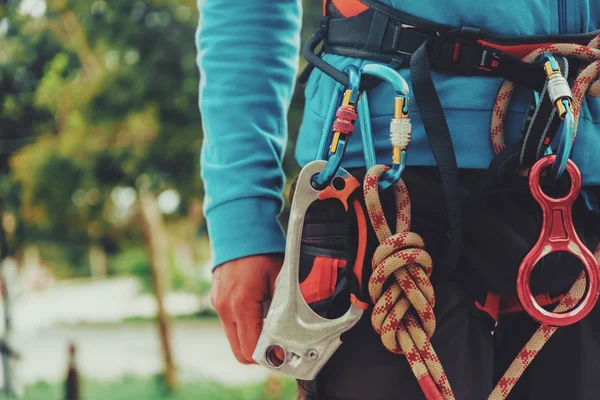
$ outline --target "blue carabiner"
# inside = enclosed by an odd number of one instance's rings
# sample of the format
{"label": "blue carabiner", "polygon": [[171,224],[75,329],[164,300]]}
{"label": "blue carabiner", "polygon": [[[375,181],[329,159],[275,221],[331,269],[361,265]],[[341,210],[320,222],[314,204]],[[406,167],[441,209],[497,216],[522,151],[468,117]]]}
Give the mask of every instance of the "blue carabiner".
{"label": "blue carabiner", "polygon": [[[556,179],[562,176],[565,170],[572,151],[575,134],[575,123],[574,114],[572,108],[572,94],[568,83],[562,74],[558,63],[552,54],[548,53],[544,53],[540,58],[543,60],[548,82],[548,94],[562,123],[558,132],[559,142],[556,151],[556,159],[552,166],[551,171],[552,176]],[[539,94],[535,92],[536,106],[539,102]],[[546,149],[546,154],[551,154],[551,148]]]}
{"label": "blue carabiner", "polygon": [[[335,111],[341,106],[351,106],[355,109],[358,101],[361,78],[361,73],[357,66],[349,65],[343,70],[348,76],[349,83],[342,97],[341,86],[338,86],[337,94],[332,99],[328,112],[328,117],[325,123],[317,155],[321,159],[327,159],[327,163],[323,170],[318,175],[314,177],[312,183],[315,188],[320,190],[326,187],[331,181],[337,172],[341,165],[343,156],[346,150],[347,144],[350,134],[346,134],[338,131],[333,133],[333,138],[330,137],[333,130]],[[328,152],[327,147],[327,143],[331,143]]]}
{"label": "blue carabiner", "polygon": [[556,179],[563,175],[569,159],[572,152],[575,133],[575,122],[574,115],[571,108],[571,102],[567,99],[563,99],[561,102],[566,111],[559,131],[559,142],[556,153],[556,159],[552,166],[551,172],[553,177]]}
{"label": "blue carabiner", "polygon": [[[366,64],[361,69],[361,75],[368,75],[379,78],[391,84],[395,91],[396,95],[394,106],[394,116],[391,127],[391,140],[394,140],[394,126],[399,127],[405,130],[409,128],[408,135],[410,135],[409,104],[409,87],[406,81],[396,70],[384,65],[378,64]],[[377,163],[376,158],[376,154],[373,143],[373,137],[368,98],[367,94],[363,92],[359,106],[359,119],[366,167],[369,169]],[[406,152],[406,147],[411,136],[401,146],[396,143],[392,143],[393,147],[392,168],[382,176],[379,182],[379,187],[382,191],[394,185],[399,181],[406,166],[407,157]]]}

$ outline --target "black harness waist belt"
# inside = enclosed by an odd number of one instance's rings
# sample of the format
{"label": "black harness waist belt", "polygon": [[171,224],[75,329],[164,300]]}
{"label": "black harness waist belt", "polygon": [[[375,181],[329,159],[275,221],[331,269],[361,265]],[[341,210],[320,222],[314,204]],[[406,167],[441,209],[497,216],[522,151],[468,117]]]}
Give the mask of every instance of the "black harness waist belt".
{"label": "black harness waist belt", "polygon": [[[587,45],[600,31],[582,34],[515,37],[491,35],[476,28],[465,27],[457,28],[433,23],[410,16],[376,1],[368,0],[360,0],[372,8],[353,17],[347,18],[324,17],[319,30],[309,41],[304,50],[304,55],[310,65],[301,78],[301,82],[306,79],[312,67],[317,67],[342,84],[348,83],[345,74],[334,71],[321,58],[321,52],[388,63],[397,68],[409,67],[411,55],[429,39],[428,54],[432,69],[452,72],[458,75],[470,76],[474,75],[496,77],[502,77],[525,87],[541,92],[545,82],[546,76],[542,65],[526,63],[521,60],[524,56],[537,49],[554,43],[574,43]],[[322,50],[315,55],[315,49],[322,43]]]}

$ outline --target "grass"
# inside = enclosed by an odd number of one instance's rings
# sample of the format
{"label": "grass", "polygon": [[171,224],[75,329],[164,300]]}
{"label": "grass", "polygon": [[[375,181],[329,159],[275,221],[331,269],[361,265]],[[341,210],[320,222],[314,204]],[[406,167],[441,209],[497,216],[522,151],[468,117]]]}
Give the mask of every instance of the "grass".
{"label": "grass", "polygon": [[[134,325],[139,324],[144,325],[156,322],[156,317],[136,316],[132,317],[127,317],[121,320],[116,321],[94,322],[95,321],[87,322],[78,322],[74,325],[78,327],[88,328],[92,327],[99,328],[113,327],[127,325]],[[193,313],[174,316],[170,316],[169,319],[172,322],[200,321],[213,322],[218,322],[219,320],[218,316],[214,310],[210,309],[206,309]],[[74,326],[73,324],[60,323],[56,323],[55,326],[60,327],[68,327],[70,328]]]}
{"label": "grass", "polygon": [[[120,381],[114,382],[106,382],[84,381],[81,385],[81,400],[291,400],[295,399],[295,383],[290,380],[278,377],[272,377],[267,382],[243,387],[228,387],[220,384],[207,382],[199,382],[182,384],[175,393],[170,393],[159,378],[147,379],[128,377]],[[63,385],[40,382],[27,388],[24,398],[26,400],[64,400]]]}

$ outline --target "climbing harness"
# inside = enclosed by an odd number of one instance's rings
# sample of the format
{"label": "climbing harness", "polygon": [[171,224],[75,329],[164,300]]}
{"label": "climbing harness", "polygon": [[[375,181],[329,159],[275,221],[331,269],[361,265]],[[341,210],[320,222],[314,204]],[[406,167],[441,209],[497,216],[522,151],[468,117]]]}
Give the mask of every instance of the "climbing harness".
{"label": "climbing harness", "polygon": [[[600,97],[600,33],[520,38],[497,37],[470,27],[456,28],[429,22],[401,12],[374,0],[324,1],[324,15],[336,13],[336,18],[324,17],[318,31],[305,46],[304,54],[309,63],[299,80],[304,81],[314,67],[337,81],[315,161],[305,166],[299,175],[291,211],[285,260],[260,340],[253,357],[260,364],[301,380],[313,380],[340,344],[340,335],[357,323],[369,304],[361,298],[366,221],[362,207],[354,195],[361,184],[341,166],[348,142],[359,120],[367,173],[363,183],[363,193],[368,216],[379,243],[372,260],[372,271],[368,284],[368,292],[373,303],[372,324],[388,351],[405,356],[427,400],[451,400],[455,397],[447,377],[430,341],[435,329],[435,296],[430,279],[433,263],[420,236],[410,231],[411,207],[408,191],[401,177],[406,164],[406,149],[411,139],[408,86],[395,69],[410,67],[413,92],[430,147],[438,165],[445,194],[449,221],[449,250],[438,274],[448,276],[456,267],[462,246],[463,225],[462,200],[458,193],[458,169],[449,130],[431,75],[432,68],[467,76],[475,75],[505,78],[494,106],[491,130],[492,147],[497,155],[491,164],[488,176],[473,201],[477,203],[499,174],[510,171],[528,175],[530,191],[543,210],[543,224],[539,239],[520,266],[516,282],[518,302],[488,293],[484,304],[478,307],[497,318],[501,304],[507,310],[521,309],[542,324],[507,370],[490,395],[489,400],[504,400],[531,362],[558,328],[578,322],[594,308],[600,294],[600,246],[593,255],[579,239],[573,226],[571,208],[581,189],[581,173],[570,159],[584,95]],[[350,309],[337,319],[324,319],[311,308],[303,291],[299,289],[299,267],[305,216],[311,204],[328,199],[338,199],[346,210],[353,207],[358,223],[359,246],[352,271],[356,284],[350,292]],[[584,271],[566,294],[533,296],[530,285],[532,270],[543,257],[555,251],[571,252],[583,263]],[[393,148],[391,168],[377,164],[373,142],[367,90],[383,82],[390,82],[396,93],[389,137]],[[505,146],[504,123],[511,97],[517,84],[534,91],[535,103],[525,137],[521,142]],[[555,181],[561,179],[566,170],[572,183],[566,196],[554,200],[543,192],[540,182],[541,176],[550,175]],[[321,58],[322,52],[371,60],[386,64],[365,64],[361,68],[351,65],[341,72]],[[396,233],[392,232],[384,215],[379,192],[390,189],[396,199]],[[579,70],[571,88],[568,79],[568,59],[574,58],[588,65]],[[551,313],[542,307],[557,303]]]}
{"label": "climbing harness", "polygon": [[[563,45],[582,48],[598,35],[600,31],[583,34],[522,37],[510,37],[494,35],[472,27],[454,27],[425,20],[397,10],[376,0],[326,0],[323,5],[323,17],[318,30],[306,44],[303,53],[309,64],[300,76],[301,83],[306,81],[311,71],[316,68],[344,86],[348,85],[348,76],[331,65],[320,56],[324,53],[357,58],[386,63],[396,69],[410,67],[413,92],[430,147],[438,165],[447,203],[450,241],[445,259],[438,263],[436,275],[451,276],[458,263],[463,236],[463,215],[460,196],[457,191],[459,185],[458,168],[449,131],[436,89],[431,78],[432,69],[465,76],[501,77],[520,86],[542,92],[547,81],[547,77],[543,62],[532,63],[543,51],[532,60],[522,59],[533,51]],[[382,81],[376,78],[363,82],[363,88],[371,88]],[[574,57],[583,57],[590,51],[584,51]],[[318,53],[314,52],[322,44]]]}

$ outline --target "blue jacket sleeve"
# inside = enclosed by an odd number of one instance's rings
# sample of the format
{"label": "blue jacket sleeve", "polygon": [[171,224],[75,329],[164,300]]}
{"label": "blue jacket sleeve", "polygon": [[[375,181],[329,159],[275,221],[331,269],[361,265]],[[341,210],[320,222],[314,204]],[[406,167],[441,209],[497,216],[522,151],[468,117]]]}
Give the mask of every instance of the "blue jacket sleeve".
{"label": "blue jacket sleeve", "polygon": [[286,118],[292,96],[298,65],[301,19],[301,0],[199,0],[200,19],[196,37],[200,75],[200,93],[199,100],[204,136],[201,158],[201,172],[205,189],[204,208],[215,266],[244,256],[283,252],[285,247],[285,236],[278,219],[283,203],[282,192],[285,178],[281,164],[287,140],[287,127]]}

